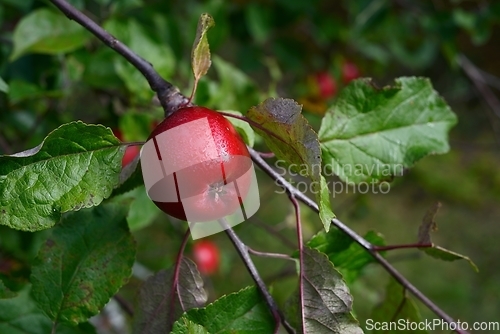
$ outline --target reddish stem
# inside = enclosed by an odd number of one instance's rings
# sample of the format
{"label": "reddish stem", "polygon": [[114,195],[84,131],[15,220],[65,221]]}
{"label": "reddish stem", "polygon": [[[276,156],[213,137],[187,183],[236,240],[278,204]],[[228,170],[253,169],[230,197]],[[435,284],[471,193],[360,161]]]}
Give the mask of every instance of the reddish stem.
{"label": "reddish stem", "polygon": [[173,318],[174,314],[173,309],[175,301],[175,296],[177,295],[181,304],[183,311],[185,311],[180,298],[178,288],[178,284],[180,269],[182,261],[184,251],[188,241],[190,233],[189,227],[183,237],[181,245],[177,255],[174,270],[174,274],[172,282],[172,285],[170,293],[171,299],[171,306],[172,308],[170,314],[170,320],[169,325],[173,325]]}
{"label": "reddish stem", "polygon": [[268,159],[266,158],[271,158],[275,157],[275,154],[272,152],[258,152],[259,155],[263,158]]}

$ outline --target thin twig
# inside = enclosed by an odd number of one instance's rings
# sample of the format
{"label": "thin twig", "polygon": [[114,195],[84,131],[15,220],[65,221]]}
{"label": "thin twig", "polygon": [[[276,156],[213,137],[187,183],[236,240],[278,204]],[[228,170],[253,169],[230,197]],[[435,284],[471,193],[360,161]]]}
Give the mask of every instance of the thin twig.
{"label": "thin twig", "polygon": [[500,102],[493,92],[488,86],[487,81],[483,76],[479,69],[464,55],[458,56],[459,64],[487,103],[495,115],[500,119]]}
{"label": "thin twig", "polygon": [[156,93],[161,104],[167,116],[176,111],[182,105],[187,106],[191,105],[186,97],[180,93],[178,89],[164,79],[156,72],[151,64],[131,50],[117,39],[80,11],[64,0],[49,0],[58,8],[70,19],[78,23],[89,31],[106,45],[114,50],[121,55],[140,72],[147,80],[152,90]]}
{"label": "thin twig", "polygon": [[482,76],[485,82],[490,86],[498,90],[500,90],[500,78],[490,73],[479,68],[477,68],[478,71]]}
{"label": "thin twig", "polygon": [[[296,249],[295,245],[292,241],[287,238],[277,229],[273,225],[269,225],[269,223],[264,222],[254,215],[250,220],[251,224],[263,229],[268,233],[272,235],[281,241],[283,245],[284,245],[292,250]],[[261,202],[262,204],[263,200],[261,197]]]}
{"label": "thin twig", "polygon": [[[451,317],[414,286],[385,259],[382,255],[375,251],[373,245],[355,232],[338,219],[334,218],[331,223],[350,237],[372,255],[379,264],[403,286],[432,311],[442,319],[451,325],[453,325],[457,328],[456,332],[460,334],[467,334],[467,331],[459,329],[458,323]],[[297,189],[288,182],[277,172],[257,153],[253,149],[249,148],[250,153],[253,161],[275,181],[279,183],[286,191],[305,204],[315,212],[319,212],[318,205],[310,198]]]}
{"label": "thin twig", "polygon": [[[177,288],[180,269],[181,264],[185,247],[189,238],[190,233],[190,229],[188,228],[184,236],[179,250],[176,259],[173,276],[171,289],[170,290],[170,294],[163,297],[160,303],[150,315],[148,320],[144,328],[141,333],[148,333],[151,325],[153,324],[153,320],[158,316],[158,312],[162,309],[164,304],[167,302],[168,296],[170,296],[170,305],[171,307],[169,315],[169,326],[172,326],[174,321],[174,312],[175,296],[177,295],[183,311],[185,311]],[[169,327],[168,332],[173,328]]]}
{"label": "thin twig", "polygon": [[304,280],[304,272],[303,249],[303,237],[301,221],[300,210],[300,206],[295,197],[290,191],[289,193],[289,198],[292,203],[294,207],[296,219],[297,234],[299,254],[299,268],[300,266],[299,275],[299,302],[301,318],[300,317],[301,327],[302,333],[306,333],[305,324],[304,286],[303,282]]}
{"label": "thin twig", "polygon": [[12,152],[11,146],[10,145],[6,139],[5,139],[1,133],[0,134],[0,148],[3,152],[3,154],[8,155],[10,155]]}
{"label": "thin twig", "polygon": [[295,259],[290,256],[286,254],[276,253],[265,252],[257,251],[247,246],[247,250],[250,254],[262,257],[272,258],[276,258],[281,259],[295,261]]}
{"label": "thin twig", "polygon": [[[171,299],[171,306],[173,310],[175,301],[175,296],[177,296],[180,303],[183,311],[186,311],[183,306],[181,297],[179,293],[178,285],[180,269],[182,261],[185,248],[189,239],[190,233],[190,229],[188,228],[185,233],[183,239],[177,255],[174,270],[174,274],[172,282],[172,285],[170,293]],[[173,320],[174,312],[172,311],[170,314],[170,320],[169,325],[173,325],[174,319]],[[172,329],[170,328],[167,330],[169,331]]]}
{"label": "thin twig", "polygon": [[397,317],[402,310],[404,306],[406,303],[407,299],[405,295],[406,295],[406,290],[404,287],[400,287],[403,289],[403,298],[391,319],[391,322],[396,320],[397,318]]}
{"label": "thin twig", "polygon": [[113,296],[113,298],[120,306],[125,313],[132,317],[134,316],[134,310],[131,304],[125,299],[121,296],[117,294]]}
{"label": "thin twig", "polygon": [[220,224],[224,228],[226,233],[243,261],[250,275],[256,284],[264,299],[276,322],[275,334],[279,329],[279,324],[281,323],[288,333],[295,333],[295,331],[287,321],[274,300],[257,270],[251,258],[250,257],[248,247],[239,238],[234,231],[229,226],[224,218],[219,220]]}
{"label": "thin twig", "polygon": [[[486,80],[478,68],[464,55],[458,55],[458,62],[461,67],[465,73],[475,86],[477,90],[491,110],[496,117],[500,120],[500,101],[495,94],[488,85]],[[496,135],[497,142],[500,142],[500,130],[498,127],[498,119],[492,119],[491,125]]]}

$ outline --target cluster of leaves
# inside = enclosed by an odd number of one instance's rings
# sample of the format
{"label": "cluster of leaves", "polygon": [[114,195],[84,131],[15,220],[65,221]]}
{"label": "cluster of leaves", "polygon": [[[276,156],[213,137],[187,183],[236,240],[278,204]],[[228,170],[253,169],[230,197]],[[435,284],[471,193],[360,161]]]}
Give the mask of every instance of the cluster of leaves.
{"label": "cluster of leaves", "polygon": [[[131,231],[146,227],[158,215],[141,186],[121,184],[121,159],[125,149],[109,128],[87,123],[100,123],[123,129],[127,140],[144,140],[152,122],[161,118],[162,110],[148,106],[153,94],[142,76],[130,64],[96,42],[85,30],[52,9],[41,7],[32,11],[15,25],[12,48],[2,51],[9,56],[8,75],[0,83],[0,90],[9,94],[2,100],[10,112],[2,114],[2,120],[11,125],[3,134],[9,143],[21,137],[13,149],[34,149],[0,157],[0,225],[24,231],[50,230],[40,236],[25,260],[31,272],[20,281],[9,275],[0,280],[0,332],[47,333],[52,326],[59,333],[92,333],[95,329],[86,321],[101,310],[130,277],[136,253],[136,246]],[[212,58],[217,78],[201,78],[196,102],[212,107],[239,110],[260,127],[256,127],[257,137],[247,125],[237,124],[248,144],[265,145],[297,172],[310,178],[325,230],[308,241],[304,254],[305,328],[312,332],[361,332],[352,312],[352,299],[348,287],[374,259],[347,236],[329,225],[333,219],[324,167],[344,181],[356,183],[388,180],[397,175],[399,166],[409,168],[426,155],[446,153],[449,148],[447,139],[448,131],[456,122],[455,116],[427,79],[411,77],[397,79],[390,87],[378,88],[368,79],[356,80],[345,88],[323,118],[317,135],[304,117],[300,105],[289,99],[264,99],[257,85],[241,70],[216,55]],[[149,278],[141,288],[133,325],[134,331],[155,333],[158,328],[173,328],[174,333],[237,332],[272,332],[274,322],[257,290],[250,286],[205,306],[208,297],[194,263],[184,259],[180,271],[182,280],[177,293],[170,292],[173,270],[161,271]],[[136,17],[126,18],[142,1],[126,1],[119,5],[103,0],[94,3],[105,10],[100,24],[152,64],[164,78],[178,78],[181,85],[188,86],[188,71],[177,63],[187,49],[185,40],[193,40],[195,23],[188,25],[153,14],[146,24]],[[304,49],[293,43],[273,43],[272,33],[290,28],[284,20],[275,20],[278,11],[271,6],[259,9],[252,5],[243,12],[231,13],[236,21],[243,14],[256,45],[248,42],[247,54],[256,54],[272,45],[275,49],[270,50],[285,67],[297,66],[309,70],[295,51]],[[382,50],[380,38],[384,33],[372,28],[380,16],[389,15],[391,7],[381,3],[347,36],[325,19],[318,20],[314,42],[318,44],[339,37],[357,41],[357,47],[382,63],[391,61],[386,50]],[[418,310],[399,287],[392,281],[387,290],[387,300],[374,313],[374,319],[419,318]],[[417,40],[420,58],[411,63],[425,67],[437,47]],[[300,10],[314,10],[313,16],[320,16],[322,6],[277,2],[293,17],[300,17],[292,6],[302,6]],[[477,23],[467,23],[466,14],[453,12],[456,27],[467,24],[471,32],[487,31],[487,24],[472,30]],[[286,306],[291,319],[297,319],[297,295],[292,294]],[[10,11],[30,11],[32,2],[7,2]],[[401,61],[408,61],[407,52],[391,49],[406,44],[398,40],[387,45]],[[383,238],[373,231],[365,239],[375,245],[384,245]],[[371,36],[354,39],[350,36],[366,30],[374,31]],[[360,9],[350,1],[346,11],[357,16]],[[215,54],[223,37],[215,34],[213,44]],[[217,8],[215,18],[228,16],[227,9]],[[241,61],[243,69],[253,68],[246,55]],[[345,166],[362,165],[368,169],[352,170]],[[27,79],[31,69],[36,75],[36,81]],[[410,34],[402,34],[393,37],[401,40]],[[41,144],[40,135],[50,131]],[[458,255],[445,258],[451,260],[462,258]],[[230,24],[223,17],[217,23]],[[75,1],[82,9],[84,1]],[[56,109],[55,116],[45,117]],[[152,5],[147,11],[158,10]]]}

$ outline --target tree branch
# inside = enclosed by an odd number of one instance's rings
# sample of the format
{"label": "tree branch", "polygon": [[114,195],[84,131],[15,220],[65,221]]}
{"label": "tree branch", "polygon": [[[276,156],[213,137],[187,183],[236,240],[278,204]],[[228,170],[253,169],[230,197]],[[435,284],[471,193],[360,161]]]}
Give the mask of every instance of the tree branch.
{"label": "tree branch", "polygon": [[[337,218],[333,218],[332,224],[345,233],[372,255],[376,261],[404,287],[432,311],[442,319],[451,325],[456,325],[455,328],[460,328],[455,320],[442,310],[414,286],[385,259],[374,247],[374,246],[347,226]],[[249,147],[249,151],[253,161],[267,174],[275,181],[279,183],[287,192],[305,204],[314,211],[319,213],[318,205],[310,198],[297,189],[288,182],[278,173],[254,150]],[[469,332],[458,329],[455,331],[460,334],[466,334]]]}
{"label": "tree branch", "polygon": [[114,50],[122,56],[138,70],[147,80],[152,90],[156,93],[161,104],[165,112],[165,117],[176,111],[181,106],[188,106],[192,105],[186,97],[180,93],[177,87],[165,80],[158,74],[150,63],[138,55],[84,14],[64,0],[49,0],[70,19],[78,23],[89,31],[106,45]]}
{"label": "tree branch", "polygon": [[226,220],[223,218],[219,220],[222,227],[224,228],[227,235],[233,244],[248,270],[257,287],[261,293],[273,316],[276,322],[277,326],[274,333],[278,332],[280,321],[288,333],[295,333],[295,331],[286,320],[267,288],[264,282],[260,276],[249,254],[249,249],[239,238],[231,227],[227,224]]}

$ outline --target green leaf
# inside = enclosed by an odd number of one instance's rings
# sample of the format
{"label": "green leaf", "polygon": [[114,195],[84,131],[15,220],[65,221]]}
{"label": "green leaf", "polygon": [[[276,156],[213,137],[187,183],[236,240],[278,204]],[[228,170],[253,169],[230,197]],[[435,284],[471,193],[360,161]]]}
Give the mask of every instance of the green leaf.
{"label": "green leaf", "polygon": [[172,334],[209,334],[209,332],[204,327],[184,318],[181,318],[177,324],[176,322],[176,327]]}
{"label": "green leaf", "polygon": [[418,243],[424,245],[432,244],[432,247],[423,247],[418,249],[424,252],[428,255],[434,258],[446,261],[465,260],[470,264],[474,271],[478,272],[479,270],[475,263],[468,257],[452,251],[446,249],[436,245],[432,242],[430,232],[437,230],[437,224],[435,221],[435,216],[442,205],[438,202],[433,205],[426,213],[423,218],[422,223],[419,228],[418,235]]}
{"label": "green leaf", "polygon": [[235,293],[222,297],[206,307],[199,309],[193,309],[189,311],[180,319],[174,324],[173,333],[186,333],[186,321],[190,321],[204,327],[209,333],[218,333],[222,334],[239,333],[243,334],[250,333],[272,333],[275,326],[274,320],[256,287],[248,287]]}
{"label": "green leaf", "polygon": [[[405,325],[409,323],[417,324],[423,321],[419,311],[414,301],[406,293],[404,287],[391,277],[390,281],[387,287],[385,299],[381,304],[375,307],[370,318],[366,323],[366,329],[371,331],[371,333],[382,333],[386,334],[391,333],[427,333],[427,331],[414,328],[406,328],[400,325]],[[398,327],[394,329],[394,324],[398,325]],[[390,323],[393,328],[389,327]]]}
{"label": "green leaf", "polygon": [[132,232],[143,228],[151,224],[154,220],[161,212],[161,211],[147,195],[144,185],[140,187],[135,189],[129,193],[124,196],[133,198],[127,218],[127,222]]}
{"label": "green leaf", "polygon": [[49,228],[59,221],[61,213],[99,205],[103,199],[108,197],[119,180],[119,174],[121,170],[121,160],[126,146],[118,146],[119,140],[115,138],[110,129],[99,125],[88,125],[79,121],[66,124],[53,131],[44,139],[43,143],[33,149],[10,156],[0,156],[0,224],[13,228],[28,231],[34,231]]}
{"label": "green leaf", "polygon": [[0,300],[0,333],[19,334],[23,333],[40,334],[51,333],[52,323],[48,317],[41,311],[30,297],[29,290],[24,290],[19,293],[18,297],[10,299],[4,299]]}
{"label": "green leaf", "polygon": [[83,82],[94,88],[113,89],[122,89],[122,81],[118,76],[114,67],[109,65],[114,63],[116,58],[122,57],[113,50],[109,48],[100,48],[91,53],[84,52],[72,54],[73,62],[78,68],[78,70],[83,70],[82,77]]}
{"label": "green leaf", "polygon": [[[253,146],[255,142],[255,133],[251,126],[250,126],[248,122],[232,117],[225,116],[232,124],[236,129],[242,138],[245,142],[245,143],[251,147],[253,147]],[[222,110],[222,112],[232,114],[238,116],[242,116],[241,112],[229,110]]]}
{"label": "green leaf", "polygon": [[465,260],[470,264],[474,271],[479,272],[479,270],[475,263],[468,257],[460,254],[441,247],[433,244],[433,247],[421,249],[428,255],[434,258],[446,261]]}
{"label": "green leaf", "polygon": [[119,123],[119,128],[123,136],[123,141],[127,142],[138,141],[145,141],[148,137],[153,129],[153,125],[155,120],[151,114],[142,113],[129,111],[124,114],[120,116]]}
{"label": "green leaf", "polygon": [[[0,333],[17,334],[46,334],[52,332],[53,323],[36,304],[30,296],[30,289],[25,289],[19,293],[17,297],[10,299],[0,299]],[[57,326],[57,330],[53,333],[58,334],[95,334],[96,332],[92,325],[88,323],[83,323],[76,327],[69,327],[61,324]]]}
{"label": "green leaf", "polygon": [[17,294],[9,289],[5,286],[2,280],[0,280],[0,299],[7,299],[15,297]]}
{"label": "green leaf", "polygon": [[191,56],[193,75],[194,73],[195,82],[199,81],[201,77],[206,74],[211,65],[210,50],[207,35],[208,30],[215,25],[215,23],[211,15],[204,13],[200,16],[198,23],[196,35],[192,48]]}
{"label": "green leaf", "polygon": [[326,232],[329,231],[332,219],[336,217],[331,208],[330,200],[330,196],[329,192],[328,185],[324,176],[320,174],[319,184],[317,180],[313,180],[312,186],[312,190],[315,194],[316,202],[319,207],[319,216],[324,226]]}
{"label": "green leaf", "polygon": [[54,54],[70,52],[83,46],[90,36],[88,32],[76,22],[72,21],[60,13],[56,13],[46,8],[40,8],[25,16],[18,24],[15,29],[13,36],[14,48],[9,60],[12,61],[27,53],[33,52],[35,53]]}
{"label": "green leaf", "polygon": [[445,154],[449,149],[447,137],[449,129],[457,123],[457,118],[446,103],[433,88],[429,79],[411,77],[396,79],[394,86],[377,89],[369,79],[361,79],[351,82],[341,93],[322,121],[319,136],[321,143],[323,162],[327,169],[340,177],[343,181],[355,183],[388,180],[395,176],[400,176],[405,168],[411,167],[420,159],[430,154]]}
{"label": "green leaf", "polygon": [[352,297],[347,286],[343,280],[342,276],[328,259],[325,254],[305,246],[303,254],[303,260],[304,266],[303,270],[304,312],[304,321],[305,333],[364,333],[351,313],[352,309]]}
{"label": "green leaf", "polygon": [[132,272],[131,268],[135,259],[135,242],[128,229],[126,218],[128,208],[125,204],[107,203],[95,208],[87,209],[65,215],[61,223],[54,227],[52,234],[41,248],[32,268],[31,281],[33,285],[33,295],[38,304],[51,319],[58,323],[64,323],[75,325],[98,313],[110,299],[128,280]]}
{"label": "green leaf", "polygon": [[9,91],[9,87],[7,83],[0,77],[0,92],[8,93]]}
{"label": "green leaf", "polygon": [[10,83],[9,91],[8,95],[10,103],[16,104],[25,100],[32,99],[36,99],[44,96],[47,92],[42,90],[42,88],[38,86],[28,82],[19,80],[12,80]]}
{"label": "green leaf", "polygon": [[320,209],[320,217],[324,226],[326,231],[328,231],[332,220],[335,216],[331,210],[329,194],[326,181],[321,174],[321,153],[317,135],[307,121],[301,114],[301,106],[291,99],[280,99],[269,98],[257,106],[250,109],[247,115],[248,118],[257,123],[267,131],[254,126],[255,131],[264,138],[266,144],[275,154],[278,159],[278,163],[282,161],[293,171],[303,176],[310,177],[312,181],[311,185],[312,191],[315,195]]}
{"label": "green leaf", "polygon": [[[336,228],[326,233],[322,231],[312,237],[307,246],[315,249],[327,255],[329,259],[342,274],[346,283],[351,283],[356,280],[368,264],[375,262],[374,258],[362,247],[346,234]],[[385,245],[383,237],[379,234],[373,231],[369,231],[364,237],[364,239],[374,245],[381,246]]]}
{"label": "green leaf", "polygon": [[253,80],[244,72],[236,66],[215,55],[212,58],[214,68],[217,72],[218,82],[209,81],[210,100],[206,103],[217,109],[247,110],[249,106],[257,104],[261,101],[260,90]]}
{"label": "green leaf", "polygon": [[138,313],[134,319],[134,333],[149,334],[160,333],[170,329],[174,321],[178,319],[184,312],[193,308],[203,306],[207,300],[207,295],[203,287],[203,281],[194,263],[190,260],[184,257],[181,263],[179,274],[180,278],[175,296],[172,296],[172,283],[175,269],[163,270],[150,277],[142,286],[139,295]]}
{"label": "green leaf", "polygon": [[269,38],[274,25],[272,9],[269,7],[264,6],[260,6],[256,3],[249,3],[245,9],[245,19],[248,30],[257,44],[262,44]]}
{"label": "green leaf", "polygon": [[[167,78],[171,77],[175,69],[175,58],[172,50],[166,45],[158,43],[152,39],[135,19],[130,19],[124,22],[113,19],[108,21],[104,24],[104,28],[115,36],[132,50],[152,64],[157,72],[163,77]],[[123,81],[130,92],[134,94],[134,98],[150,103],[153,93],[147,81],[141,73],[132,65],[127,61],[121,57],[115,57],[113,62],[117,74]]]}

